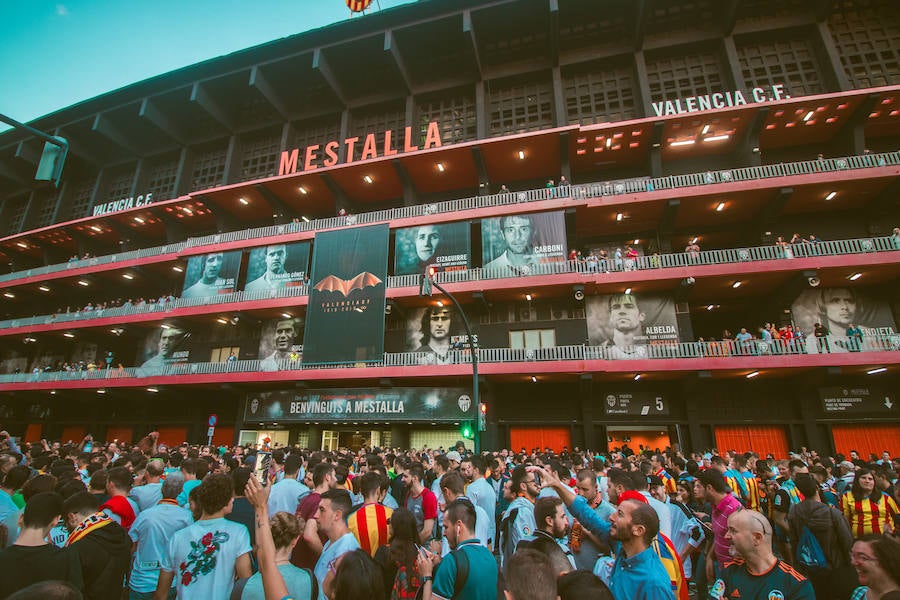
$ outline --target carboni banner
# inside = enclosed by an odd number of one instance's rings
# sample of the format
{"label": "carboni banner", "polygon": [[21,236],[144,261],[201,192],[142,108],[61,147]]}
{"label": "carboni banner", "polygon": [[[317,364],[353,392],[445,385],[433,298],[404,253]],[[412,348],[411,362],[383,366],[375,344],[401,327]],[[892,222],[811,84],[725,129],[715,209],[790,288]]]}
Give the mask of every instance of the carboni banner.
{"label": "carboni banner", "polygon": [[477,410],[468,390],[461,388],[412,388],[364,389],[290,390],[257,393],[247,395],[244,418],[246,422],[276,421],[281,422],[305,421],[324,422],[342,422],[350,420],[387,422],[402,421],[457,422],[475,418]]}
{"label": "carboni banner", "polygon": [[303,363],[349,363],[381,360],[384,352],[384,326],[389,235],[389,228],[387,224],[317,233],[315,237],[312,272],[304,338]]}

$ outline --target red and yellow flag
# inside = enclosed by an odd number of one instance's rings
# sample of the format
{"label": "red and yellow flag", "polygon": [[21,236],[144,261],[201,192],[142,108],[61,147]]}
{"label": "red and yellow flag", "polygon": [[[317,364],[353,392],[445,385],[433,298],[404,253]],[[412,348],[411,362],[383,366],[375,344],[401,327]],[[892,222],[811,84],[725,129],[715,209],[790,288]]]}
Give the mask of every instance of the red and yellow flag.
{"label": "red and yellow flag", "polygon": [[370,5],[372,0],[346,0],[346,3],[349,9],[353,12],[360,12],[366,9]]}

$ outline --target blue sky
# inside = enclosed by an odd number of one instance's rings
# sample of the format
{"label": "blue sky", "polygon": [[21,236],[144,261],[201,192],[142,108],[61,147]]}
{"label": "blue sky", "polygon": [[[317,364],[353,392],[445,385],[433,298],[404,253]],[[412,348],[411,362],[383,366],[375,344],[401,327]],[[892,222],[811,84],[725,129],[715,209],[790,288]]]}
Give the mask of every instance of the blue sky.
{"label": "blue sky", "polygon": [[[24,122],[129,84],[210,58],[347,19],[351,15],[344,0],[0,0],[0,113]],[[416,0],[374,0],[368,14],[378,11],[376,1],[384,10]]]}

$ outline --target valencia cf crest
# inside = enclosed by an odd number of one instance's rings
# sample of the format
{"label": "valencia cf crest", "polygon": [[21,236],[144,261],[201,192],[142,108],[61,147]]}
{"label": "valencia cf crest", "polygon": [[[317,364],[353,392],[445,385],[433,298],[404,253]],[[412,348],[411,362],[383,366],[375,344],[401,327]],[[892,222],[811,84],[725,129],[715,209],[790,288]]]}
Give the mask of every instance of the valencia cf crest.
{"label": "valencia cf crest", "polygon": [[467,413],[470,409],[472,405],[472,401],[469,395],[463,394],[458,399],[458,405],[460,409],[463,413]]}
{"label": "valencia cf crest", "polygon": [[768,595],[768,600],[785,600],[785,597],[783,593],[779,590],[772,590]]}

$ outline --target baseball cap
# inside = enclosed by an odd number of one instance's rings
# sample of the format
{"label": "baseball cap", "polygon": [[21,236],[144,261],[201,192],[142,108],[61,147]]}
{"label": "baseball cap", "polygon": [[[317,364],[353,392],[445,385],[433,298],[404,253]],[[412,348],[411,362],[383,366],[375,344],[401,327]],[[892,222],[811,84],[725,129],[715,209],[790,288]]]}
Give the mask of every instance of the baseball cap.
{"label": "baseball cap", "polygon": [[461,462],[461,457],[458,451],[451,451],[446,453],[445,457],[449,460],[447,461],[452,461]]}

